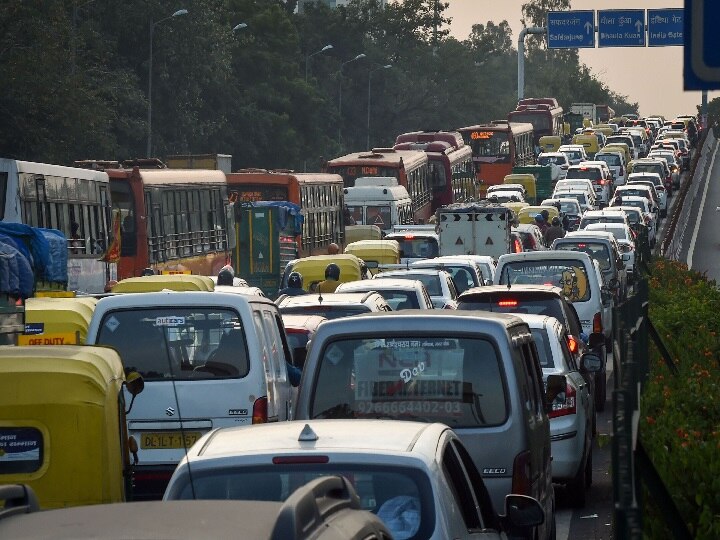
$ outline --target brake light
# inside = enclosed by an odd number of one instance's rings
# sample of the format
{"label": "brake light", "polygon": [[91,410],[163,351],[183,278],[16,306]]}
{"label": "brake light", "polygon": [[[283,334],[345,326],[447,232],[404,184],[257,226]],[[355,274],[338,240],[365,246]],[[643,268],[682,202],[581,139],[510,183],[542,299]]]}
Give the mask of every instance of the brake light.
{"label": "brake light", "polygon": [[606,181],[603,179],[599,181],[599,184],[603,186],[606,184]]}
{"label": "brake light", "polygon": [[514,253],[520,253],[523,251],[522,246],[519,240],[515,239],[514,244]]}
{"label": "brake light", "polygon": [[412,234],[406,234],[404,237],[405,240],[410,240],[414,239],[414,235]]}
{"label": "brake light", "polygon": [[266,396],[255,399],[253,406],[252,420],[252,424],[266,423],[268,419],[268,401]]}
{"label": "brake light", "polygon": [[498,306],[503,307],[516,307],[519,303],[515,300],[502,300],[498,302]]}
{"label": "brake light", "polygon": [[576,340],[574,336],[570,335],[567,335],[567,344],[569,349],[573,354],[577,353],[579,349],[579,345],[577,340]]}
{"label": "brake light", "polygon": [[292,455],[290,456],[276,456],[272,458],[272,464],[323,464],[329,462],[329,457],[325,455]]}
{"label": "brake light", "polygon": [[602,333],[603,329],[601,313],[597,312],[594,316],[593,321],[593,333]]}
{"label": "brake light", "polygon": [[566,385],[566,393],[564,402],[560,403],[553,403],[552,410],[548,414],[548,418],[555,418],[572,414],[576,414],[577,410],[576,405],[576,389],[569,384]]}
{"label": "brake light", "polygon": [[515,458],[513,464],[513,468],[511,492],[515,494],[526,495],[531,496],[531,477],[530,473],[531,457],[531,451],[525,451],[518,454]]}

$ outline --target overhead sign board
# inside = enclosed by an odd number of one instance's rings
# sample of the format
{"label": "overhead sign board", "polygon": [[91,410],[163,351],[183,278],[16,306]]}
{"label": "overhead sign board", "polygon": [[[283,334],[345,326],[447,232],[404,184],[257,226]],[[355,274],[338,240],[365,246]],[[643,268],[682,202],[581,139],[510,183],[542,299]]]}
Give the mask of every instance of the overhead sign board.
{"label": "overhead sign board", "polygon": [[716,0],[685,0],[684,37],[684,90],[711,90],[720,89],[720,34],[717,30],[717,23],[720,19],[720,2]]}
{"label": "overhead sign board", "polygon": [[578,48],[595,48],[595,37],[594,14],[594,10],[576,10],[574,11],[554,11],[548,12],[547,19],[547,40],[548,48],[553,49]]}
{"label": "overhead sign board", "polygon": [[598,10],[598,47],[644,47],[646,43],[645,36],[645,10],[641,9],[635,9],[631,10]]}
{"label": "overhead sign board", "polygon": [[657,46],[668,46],[683,45],[683,27],[684,11],[681,7],[676,9],[647,9],[648,18],[647,22],[648,32],[648,46],[652,47]]}

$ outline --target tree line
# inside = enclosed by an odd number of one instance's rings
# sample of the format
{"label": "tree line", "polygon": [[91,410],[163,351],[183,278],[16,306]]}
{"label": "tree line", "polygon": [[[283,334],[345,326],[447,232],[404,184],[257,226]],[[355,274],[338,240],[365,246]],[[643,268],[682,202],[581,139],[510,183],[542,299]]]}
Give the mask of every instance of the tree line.
{"label": "tree line", "polygon": [[[118,160],[147,157],[149,76],[152,57],[152,157],[189,153],[232,153],[234,168],[252,167],[318,170],[323,161],[347,152],[392,145],[397,134],[416,129],[450,129],[503,118],[516,106],[517,52],[508,22],[476,24],[467,38],[459,40],[449,35],[448,4],[435,0],[405,0],[380,7],[378,0],[353,0],[347,7],[329,8],[321,2],[304,6],[303,14],[296,13],[296,0],[46,0],[39,2],[4,0],[0,12],[0,71],[4,74],[0,102],[0,156],[67,165],[78,159]],[[614,92],[578,60],[577,51],[546,50],[542,39],[528,38],[525,96],[556,97],[566,110],[572,102],[608,103],[619,113],[637,111],[637,104]],[[569,9],[569,0],[531,0],[522,5],[523,24],[541,26],[548,9]]]}

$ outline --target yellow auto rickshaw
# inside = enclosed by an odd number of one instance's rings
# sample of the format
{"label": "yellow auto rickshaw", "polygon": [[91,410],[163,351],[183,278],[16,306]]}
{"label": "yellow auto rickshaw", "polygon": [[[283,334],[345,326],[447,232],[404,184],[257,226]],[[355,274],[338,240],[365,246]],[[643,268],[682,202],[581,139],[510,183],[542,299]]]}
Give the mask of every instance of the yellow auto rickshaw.
{"label": "yellow auto rickshaw", "polygon": [[541,136],[539,140],[539,145],[541,149],[541,152],[557,152],[562,143],[562,140],[560,136]]}
{"label": "yellow auto rickshaw", "polygon": [[87,336],[87,332],[97,299],[92,297],[56,298],[28,298],[25,307],[25,334],[18,336],[18,345],[61,345],[84,344]]}
{"label": "yellow auto rickshaw", "polygon": [[534,224],[536,215],[541,213],[543,210],[547,210],[549,214],[548,222],[551,222],[554,217],[559,217],[559,212],[558,207],[546,205],[536,205],[534,206],[527,206],[521,209],[517,214],[519,223],[522,224]]}
{"label": "yellow auto rickshaw", "polygon": [[618,142],[616,143],[609,144],[603,147],[603,152],[617,151],[621,151],[625,157],[625,163],[629,163],[633,159],[628,144]]}
{"label": "yellow auto rickshaw", "polygon": [[182,291],[208,291],[212,292],[214,289],[214,282],[210,277],[206,276],[182,274],[172,274],[170,275],[156,275],[127,278],[122,280],[112,287],[112,293],[119,293],[158,292],[163,290]]}
{"label": "yellow auto rickshaw", "polygon": [[380,265],[395,264],[400,264],[400,250],[399,243],[395,240],[361,240],[347,245],[344,251],[346,253],[352,254],[363,260],[370,269],[376,268]]}
{"label": "yellow auto rickshaw", "polygon": [[517,216],[520,210],[531,205],[525,202],[507,202],[505,203],[500,203],[504,206],[511,209],[515,214]]}
{"label": "yellow auto rickshaw", "polygon": [[382,230],[376,225],[351,225],[345,227],[345,242],[348,244],[362,240],[380,240],[383,236]]}
{"label": "yellow auto rickshaw", "polygon": [[25,346],[0,346],[0,484],[26,483],[35,491],[42,509],[119,502],[131,499],[131,453],[138,447],[127,435],[123,386],[135,397],[143,388],[143,379],[136,373],[129,373],[127,383],[119,354],[111,348],[70,345],[41,347]]}
{"label": "yellow auto rickshaw", "polygon": [[606,136],[607,137],[614,135],[615,133],[614,129],[610,126],[606,124],[599,124],[594,126],[593,130],[600,132]]}
{"label": "yellow auto rickshaw", "polygon": [[598,137],[594,134],[586,133],[581,134],[574,135],[572,142],[577,145],[581,145],[585,148],[585,152],[591,160],[600,149],[599,144]]}
{"label": "yellow auto rickshaw", "polygon": [[303,285],[304,289],[309,291],[311,287],[325,279],[325,271],[330,262],[338,265],[340,269],[340,283],[370,278],[371,276],[364,261],[352,254],[344,254],[311,256],[295,260],[288,263],[284,272],[281,284],[281,289],[287,287],[287,283],[289,275],[292,271],[299,272],[303,277]]}
{"label": "yellow auto rickshaw", "polygon": [[503,182],[505,184],[522,184],[525,188],[526,193],[525,200],[530,204],[535,204],[537,201],[536,177],[532,174],[524,173],[518,173],[516,174],[510,174],[505,176]]}

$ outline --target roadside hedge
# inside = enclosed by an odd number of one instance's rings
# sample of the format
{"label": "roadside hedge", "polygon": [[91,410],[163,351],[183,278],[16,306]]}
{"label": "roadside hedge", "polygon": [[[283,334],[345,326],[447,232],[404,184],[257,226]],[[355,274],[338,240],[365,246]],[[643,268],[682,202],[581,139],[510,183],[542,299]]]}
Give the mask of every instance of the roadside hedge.
{"label": "roadside hedge", "polygon": [[[650,352],[650,375],[642,395],[640,436],[647,451],[693,535],[697,538],[720,538],[720,292],[714,280],[708,280],[704,274],[690,270],[682,263],[659,259],[651,265],[649,313],[652,320],[679,369],[679,375],[673,375],[653,345]],[[652,493],[645,492],[644,532],[647,538],[671,538],[670,532],[664,526],[659,508],[653,504]]]}

